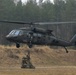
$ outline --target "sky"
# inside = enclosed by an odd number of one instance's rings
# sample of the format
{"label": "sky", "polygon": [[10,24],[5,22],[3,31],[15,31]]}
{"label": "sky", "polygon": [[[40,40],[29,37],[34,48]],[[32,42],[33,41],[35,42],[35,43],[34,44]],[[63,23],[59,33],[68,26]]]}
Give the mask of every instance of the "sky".
{"label": "sky", "polygon": [[[28,0],[22,0],[23,3],[27,1]],[[50,1],[53,2],[53,0]],[[40,0],[36,0],[38,1]],[[45,1],[47,0],[43,0]]]}

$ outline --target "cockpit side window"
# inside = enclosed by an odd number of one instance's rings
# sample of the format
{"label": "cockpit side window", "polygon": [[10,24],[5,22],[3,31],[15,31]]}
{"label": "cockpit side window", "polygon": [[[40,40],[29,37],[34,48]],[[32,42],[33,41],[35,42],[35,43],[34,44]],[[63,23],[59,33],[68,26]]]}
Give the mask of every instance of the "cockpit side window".
{"label": "cockpit side window", "polygon": [[23,32],[20,30],[13,30],[8,34],[10,35],[17,36],[22,34]]}
{"label": "cockpit side window", "polygon": [[38,33],[38,37],[41,37],[43,35],[39,34]]}
{"label": "cockpit side window", "polygon": [[14,35],[19,35],[19,32],[21,31],[15,31]]}
{"label": "cockpit side window", "polygon": [[21,31],[20,30],[19,35],[22,35],[23,33],[23,31]]}
{"label": "cockpit side window", "polygon": [[8,34],[10,35],[14,34],[15,30],[13,30]]}

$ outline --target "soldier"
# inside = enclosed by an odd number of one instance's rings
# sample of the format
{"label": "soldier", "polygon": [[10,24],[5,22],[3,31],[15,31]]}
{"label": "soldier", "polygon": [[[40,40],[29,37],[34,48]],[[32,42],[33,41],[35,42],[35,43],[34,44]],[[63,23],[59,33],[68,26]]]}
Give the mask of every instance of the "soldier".
{"label": "soldier", "polygon": [[22,59],[22,67],[20,68],[26,68],[27,63],[27,59],[28,58],[24,57]]}
{"label": "soldier", "polygon": [[28,50],[28,53],[25,58],[24,56],[22,59],[22,67],[20,68],[35,68],[30,61],[30,52]]}

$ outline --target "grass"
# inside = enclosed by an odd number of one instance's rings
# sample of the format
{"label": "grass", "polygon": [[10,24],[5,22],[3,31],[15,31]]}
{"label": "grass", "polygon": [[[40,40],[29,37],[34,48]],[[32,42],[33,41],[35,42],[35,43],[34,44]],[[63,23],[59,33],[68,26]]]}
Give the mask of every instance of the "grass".
{"label": "grass", "polygon": [[[14,46],[6,46],[0,45],[0,75],[76,75],[76,66],[75,68],[76,62],[76,51],[71,49],[69,49],[69,53],[67,54],[64,49],[61,48],[57,49],[51,49],[51,48],[47,46],[43,46],[42,48],[42,46],[38,47],[39,46],[34,46],[31,50],[31,60],[34,66],[43,67],[52,67],[50,68],[44,68],[28,69],[22,69],[20,68],[21,66],[22,57],[26,55],[24,54],[26,54],[28,49],[30,49],[26,46],[24,46],[18,49]],[[9,68],[12,67],[13,67],[13,68]],[[14,67],[19,67],[17,68]],[[69,67],[70,66],[72,67]]]}
{"label": "grass", "polygon": [[4,70],[0,70],[0,75],[76,75],[76,68],[70,68],[66,67],[68,68],[58,67],[57,68],[43,69],[30,69],[32,70],[26,69],[11,69],[10,71],[9,67],[6,71],[6,69]]}

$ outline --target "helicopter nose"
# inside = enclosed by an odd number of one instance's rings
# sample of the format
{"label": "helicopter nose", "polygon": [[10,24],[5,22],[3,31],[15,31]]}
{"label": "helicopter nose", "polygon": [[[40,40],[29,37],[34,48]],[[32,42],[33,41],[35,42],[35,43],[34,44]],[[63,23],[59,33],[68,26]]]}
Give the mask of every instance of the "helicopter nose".
{"label": "helicopter nose", "polygon": [[7,34],[6,37],[7,40],[10,38]]}
{"label": "helicopter nose", "polygon": [[9,40],[11,40],[11,37],[8,35],[6,35],[6,39]]}

